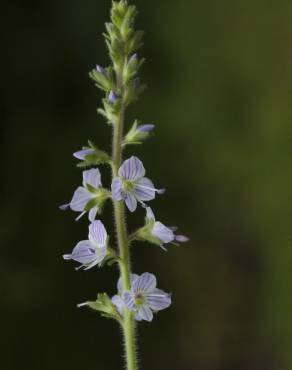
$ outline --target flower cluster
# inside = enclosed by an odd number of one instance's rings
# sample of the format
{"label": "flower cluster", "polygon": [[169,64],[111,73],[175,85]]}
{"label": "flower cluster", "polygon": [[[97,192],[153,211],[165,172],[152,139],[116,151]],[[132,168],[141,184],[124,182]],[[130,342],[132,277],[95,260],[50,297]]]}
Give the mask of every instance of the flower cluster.
{"label": "flower cluster", "polygon": [[[149,242],[166,250],[166,246],[170,244],[178,245],[189,240],[184,236],[175,234],[176,228],[167,226],[156,220],[153,212],[147,203],[154,200],[157,194],[164,194],[165,190],[155,187],[152,181],[148,178],[142,161],[135,156],[122,160],[123,151],[129,145],[140,144],[153,134],[155,126],[151,123],[144,124],[135,119],[128,132],[124,134],[126,108],[137,99],[143,88],[137,73],[144,60],[139,58],[136,52],[141,45],[142,32],[133,30],[133,24],[136,13],[136,6],[128,5],[126,0],[121,0],[113,3],[111,14],[111,23],[107,23],[105,36],[111,62],[110,66],[105,68],[98,65],[90,72],[90,76],[97,87],[104,92],[103,107],[97,110],[113,128],[112,156],[97,147],[91,140],[88,144],[72,154],[79,161],[77,166],[82,169],[82,183],[74,192],[70,202],[61,206],[61,210],[69,209],[78,213],[77,220],[87,213],[89,221],[88,232],[88,239],[78,242],[70,254],[63,254],[64,260],[72,260],[79,263],[78,269],[88,270],[98,266],[117,264],[121,271],[117,286],[118,293],[111,298],[105,293],[99,293],[96,300],[83,303],[77,306],[87,306],[101,312],[103,316],[117,320],[124,329],[125,337],[126,352],[135,352],[133,321],[152,321],[154,313],[165,309],[171,305],[171,295],[157,288],[156,276],[145,271],[140,276],[131,272],[130,247],[137,241]],[[100,218],[105,204],[109,199],[112,203],[114,208],[117,246],[115,246]],[[146,210],[145,222],[141,227],[129,234],[126,226],[125,217],[126,210],[133,214],[139,206]],[[111,183],[107,188],[103,185],[100,165],[109,165],[112,173]],[[128,368],[135,369],[134,362]],[[133,354],[130,361],[135,361]]]}
{"label": "flower cluster", "polygon": [[[189,239],[184,236],[174,234],[174,228],[170,228],[155,220],[152,209],[144,203],[155,198],[156,193],[163,194],[165,189],[156,189],[152,181],[145,176],[145,169],[142,162],[136,156],[132,157],[124,161],[118,171],[118,176],[113,178],[110,191],[102,187],[101,174],[98,168],[83,171],[83,183],[75,191],[70,203],[60,206],[63,210],[68,208],[81,214],[76,219],[77,221],[88,211],[90,221],[88,239],[78,242],[71,254],[62,255],[65,260],[73,260],[81,264],[77,269],[83,268],[87,270],[97,265],[101,266],[105,261],[116,260],[116,254],[108,245],[108,234],[102,222],[96,219],[97,213],[101,212],[102,206],[108,198],[118,202],[124,202],[130,212],[134,212],[139,204],[146,209],[146,216],[145,225],[132,234],[132,240],[144,240],[160,246],[165,249],[164,245],[169,243],[184,242]],[[156,279],[154,275],[149,273],[143,273],[140,277],[135,274],[131,275],[131,291],[123,291],[120,277],[118,284],[118,294],[111,299],[121,317],[125,308],[135,312],[135,318],[139,321],[143,320],[151,321],[153,317],[152,311],[156,312],[168,307],[171,303],[171,296],[156,288]],[[77,158],[83,160],[90,149],[84,149],[73,154]]]}

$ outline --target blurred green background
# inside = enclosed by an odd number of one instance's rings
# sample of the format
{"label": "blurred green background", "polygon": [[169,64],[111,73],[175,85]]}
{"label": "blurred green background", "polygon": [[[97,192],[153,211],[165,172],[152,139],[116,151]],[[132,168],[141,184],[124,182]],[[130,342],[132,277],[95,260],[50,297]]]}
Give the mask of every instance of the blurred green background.
{"label": "blurred green background", "polygon": [[[135,273],[149,271],[157,274],[160,288],[173,293],[174,305],[156,317],[152,324],[142,323],[139,327],[139,355],[143,369],[198,370],[290,370],[292,366],[292,241],[291,237],[292,135],[292,2],[287,0],[269,1],[138,0],[138,27],[146,31],[144,49],[139,53],[148,59],[141,73],[149,88],[129,113],[128,122],[137,117],[145,123],[156,123],[156,135],[142,147],[132,148],[125,155],[135,154],[143,159],[148,175],[158,186],[167,187],[167,193],[152,203],[158,219],[169,225],[178,224],[180,232],[190,236],[191,242],[180,248],[170,247],[168,253],[151,246],[137,246],[133,252]],[[59,212],[58,205],[69,200],[73,191],[80,183],[81,175],[71,154],[91,139],[105,149],[110,145],[111,130],[96,113],[101,96],[87,76],[96,63],[103,65],[108,62],[102,35],[104,23],[109,17],[110,1],[98,0],[28,1],[12,0],[1,5],[2,68],[1,79],[1,145],[2,157],[0,293],[1,333],[0,370],[89,370],[122,368],[121,336],[116,324],[87,309],[77,310],[76,304],[95,297],[98,290],[114,294],[118,274],[115,268],[74,272],[74,263],[65,263],[60,257],[87,235],[87,219],[74,223],[75,214]],[[142,222],[143,214],[142,210],[128,218],[129,228]],[[112,220],[109,203],[103,217],[109,228]]]}

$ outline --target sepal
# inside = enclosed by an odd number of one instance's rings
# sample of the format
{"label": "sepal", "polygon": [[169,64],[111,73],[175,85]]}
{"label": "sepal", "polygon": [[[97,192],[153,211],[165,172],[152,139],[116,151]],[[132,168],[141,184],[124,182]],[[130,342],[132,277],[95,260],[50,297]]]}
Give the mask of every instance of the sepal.
{"label": "sepal", "polygon": [[117,121],[121,106],[121,100],[119,99],[117,99],[114,103],[110,102],[109,97],[109,95],[107,99],[103,99],[103,110],[102,108],[98,109],[98,113],[105,117],[107,120],[108,124],[115,124],[116,120]]}
{"label": "sepal", "polygon": [[109,91],[113,89],[114,85],[113,74],[112,67],[108,67],[107,69],[103,70],[94,69],[91,71],[89,73],[90,78],[94,81],[97,87],[105,91]]}
{"label": "sepal", "polygon": [[153,228],[155,221],[153,220],[146,220],[146,221],[145,225],[134,232],[130,237],[130,241],[138,240],[142,241],[146,241],[150,242],[150,243],[158,246],[161,247],[161,240],[153,235],[152,235],[151,231]]}
{"label": "sepal", "polygon": [[118,263],[120,260],[120,259],[117,254],[115,250],[108,246],[107,247],[107,254],[103,260],[100,265],[100,267],[102,267],[106,265],[108,266],[112,266],[114,263]]}
{"label": "sepal", "polygon": [[143,58],[139,60],[137,54],[133,54],[129,59],[125,66],[124,65],[123,74],[123,80],[125,84],[126,84],[135,78],[140,68],[143,64],[145,61],[145,59]]}
{"label": "sepal", "polygon": [[83,147],[84,150],[89,149],[93,150],[90,154],[85,155],[83,160],[77,164],[77,167],[82,168],[84,168],[92,166],[96,166],[102,164],[110,163],[111,161],[110,157],[109,156],[105,151],[101,150],[94,144],[90,141],[88,141],[89,146]]}
{"label": "sepal", "polygon": [[79,307],[87,306],[96,311],[99,311],[101,314],[101,316],[115,320],[122,324],[122,319],[116,308],[112,302],[109,296],[105,293],[98,293],[96,301],[90,301],[77,305]]}
{"label": "sepal", "polygon": [[97,189],[93,187],[89,184],[85,184],[88,191],[92,193],[95,197],[89,200],[89,202],[85,205],[84,210],[84,211],[88,212],[89,211],[96,206],[99,214],[102,212],[102,209],[107,199],[111,198],[111,194],[107,189],[101,188],[97,188]]}
{"label": "sepal", "polygon": [[122,144],[123,146],[130,145],[142,144],[142,142],[148,138],[151,134],[154,128],[154,125],[150,124],[144,125],[138,125],[138,120],[135,120],[132,127],[126,135],[124,139]]}

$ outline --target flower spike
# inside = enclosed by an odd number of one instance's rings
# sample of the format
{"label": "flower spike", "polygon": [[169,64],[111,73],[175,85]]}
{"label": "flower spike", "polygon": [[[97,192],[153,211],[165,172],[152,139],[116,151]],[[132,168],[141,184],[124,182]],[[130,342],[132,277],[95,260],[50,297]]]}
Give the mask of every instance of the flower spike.
{"label": "flower spike", "polygon": [[[79,160],[77,167],[83,169],[83,184],[76,189],[70,202],[59,207],[62,211],[69,209],[79,213],[77,220],[87,213],[90,223],[88,227],[88,238],[77,243],[70,254],[63,254],[64,260],[72,260],[80,264],[76,269],[88,270],[96,266],[119,264],[120,273],[117,289],[117,294],[111,297],[106,293],[98,293],[96,300],[87,300],[76,307],[88,307],[98,312],[104,317],[116,320],[123,331],[124,335],[126,370],[137,370],[135,321],[153,321],[154,314],[169,307],[173,301],[171,295],[156,287],[156,276],[148,272],[138,275],[131,272],[131,245],[136,240],[147,241],[164,249],[169,244],[176,244],[188,241],[188,237],[175,234],[176,228],[166,226],[156,219],[152,210],[147,203],[155,198],[157,194],[163,194],[165,190],[156,188],[151,180],[145,176],[146,171],[141,160],[135,156],[122,161],[124,148],[130,145],[141,144],[153,134],[156,125],[150,123],[141,123],[136,119],[125,133],[124,129],[127,125],[127,108],[138,99],[145,86],[140,80],[139,71],[145,60],[138,52],[142,44],[143,32],[135,30],[134,23],[137,12],[135,5],[129,5],[128,0],[113,0],[111,11],[111,20],[106,25],[105,40],[111,65],[104,67],[98,64],[90,71],[89,75],[95,86],[103,92],[102,105],[97,110],[111,127],[113,135],[111,154],[102,150],[91,141],[72,155]],[[108,198],[112,199],[117,244],[117,248],[110,247],[108,234],[101,220],[96,220],[97,213],[101,213],[101,208]],[[127,210],[134,213],[139,203],[146,211],[145,225],[133,233],[129,233],[125,219]],[[97,166],[108,164],[111,169],[111,191],[102,187],[101,174]]]}

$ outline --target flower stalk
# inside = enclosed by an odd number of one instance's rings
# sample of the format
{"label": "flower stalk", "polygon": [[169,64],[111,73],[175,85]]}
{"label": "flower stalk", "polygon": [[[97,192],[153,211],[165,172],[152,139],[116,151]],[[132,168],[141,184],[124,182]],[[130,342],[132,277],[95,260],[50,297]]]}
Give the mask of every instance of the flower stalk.
{"label": "flower stalk", "polygon": [[[119,266],[123,289],[125,291],[130,290],[131,286],[130,281],[131,271],[131,267],[129,243],[126,225],[125,214],[125,207],[123,202],[113,200],[114,210],[114,216],[119,253],[120,257]],[[123,329],[125,351],[125,355],[127,366],[127,370],[137,370],[136,347],[136,340],[134,316],[133,316],[132,312],[127,309],[124,314]],[[113,180],[118,174],[118,170],[121,165],[123,148],[122,145],[123,135],[124,117],[125,113],[122,105],[118,119],[114,127],[112,150],[113,154],[112,176]]]}

